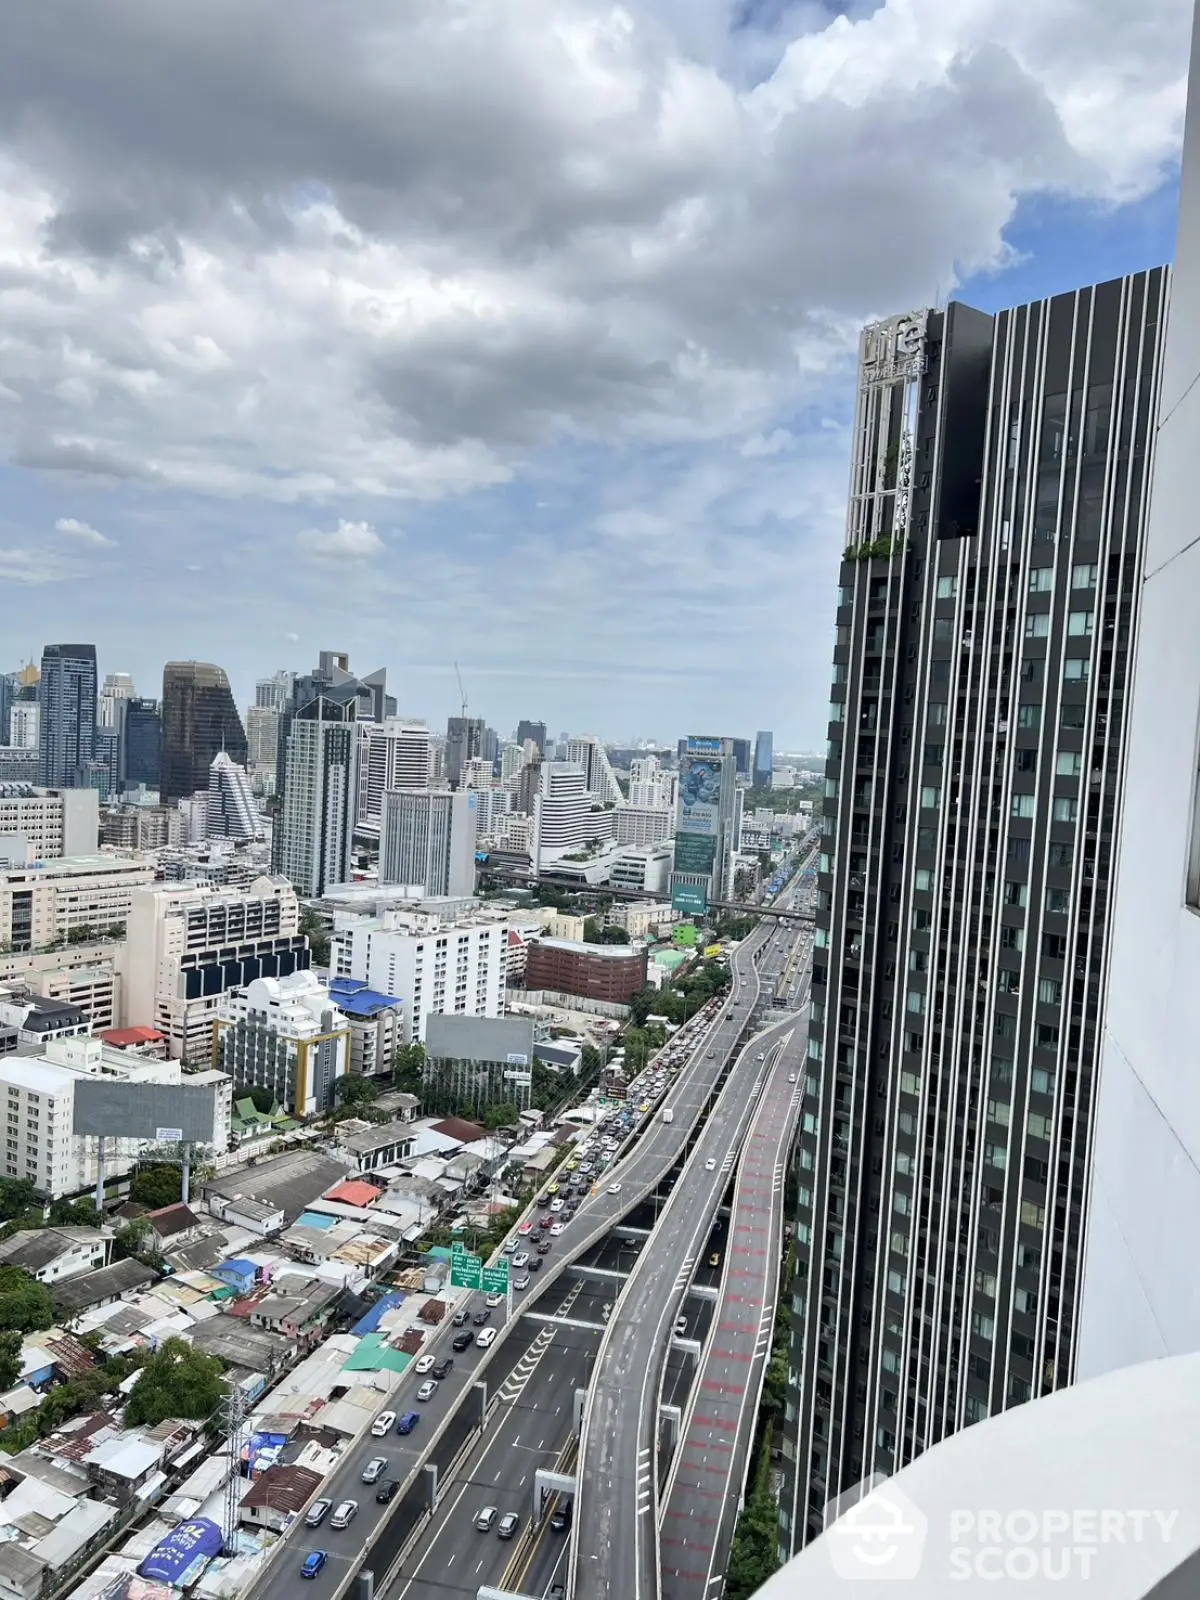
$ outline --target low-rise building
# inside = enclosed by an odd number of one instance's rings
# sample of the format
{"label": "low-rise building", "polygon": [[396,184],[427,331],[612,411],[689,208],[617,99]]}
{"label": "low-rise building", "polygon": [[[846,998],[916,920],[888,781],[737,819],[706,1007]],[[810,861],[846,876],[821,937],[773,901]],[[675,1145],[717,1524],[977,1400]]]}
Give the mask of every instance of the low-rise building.
{"label": "low-rise building", "polygon": [[564,941],[543,938],[533,941],[529,947],[524,985],[526,992],[548,992],[579,996],[609,1004],[628,1005],[635,994],[646,986],[646,950],[625,945],[574,944]]}
{"label": "low-rise building", "polygon": [[349,1031],[349,1052],[348,1071],[352,1074],[366,1076],[391,1075],[396,1052],[403,1043],[403,1003],[400,999],[372,990],[367,984],[348,978],[333,978],[329,985],[330,996],[342,1014]]}
{"label": "low-rise building", "polygon": [[24,993],[78,1007],[85,1014],[93,1032],[113,1028],[120,1014],[120,979],[117,969],[118,943],[114,940],[98,940],[60,945],[52,950],[0,953],[0,985],[19,988]]}
{"label": "low-rise building", "polygon": [[608,909],[605,920],[607,925],[625,930],[632,939],[641,939],[669,930],[676,920],[676,915],[665,901],[633,902],[618,902],[613,903]]}
{"label": "low-rise building", "polygon": [[610,883],[614,888],[629,889],[644,893],[665,894],[668,889],[673,862],[673,847],[668,841],[657,845],[629,846],[621,850],[613,862],[610,871]]}
{"label": "low-rise building", "polygon": [[112,1233],[98,1228],[62,1226],[20,1232],[0,1242],[0,1266],[18,1266],[42,1283],[50,1284],[104,1267],[108,1264],[112,1246]]}
{"label": "low-rise building", "polygon": [[277,1465],[269,1468],[259,1476],[239,1503],[238,1520],[248,1526],[265,1528],[282,1533],[316,1494],[324,1480],[319,1474],[303,1466]]}
{"label": "low-rise building", "polygon": [[0,868],[0,946],[17,953],[43,951],[51,946],[106,934],[118,938],[128,923],[134,893],[154,882],[155,866],[146,859],[93,854],[65,856],[27,866]]}
{"label": "low-rise building", "polygon": [[41,862],[65,857],[91,855],[97,851],[99,836],[99,798],[96,789],[43,789],[30,784],[0,782],[0,843],[21,842],[26,848],[24,862]]}

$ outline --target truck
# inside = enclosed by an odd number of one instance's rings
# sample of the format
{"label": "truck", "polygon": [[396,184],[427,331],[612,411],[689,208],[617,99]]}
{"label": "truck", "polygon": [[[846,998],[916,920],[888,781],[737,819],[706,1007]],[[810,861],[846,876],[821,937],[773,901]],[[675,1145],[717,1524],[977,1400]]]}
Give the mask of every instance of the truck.
{"label": "truck", "polygon": [[674,1118],[674,1111],[670,1108],[665,1108],[662,1112],[662,1119],[663,1123],[668,1124],[672,1123]]}

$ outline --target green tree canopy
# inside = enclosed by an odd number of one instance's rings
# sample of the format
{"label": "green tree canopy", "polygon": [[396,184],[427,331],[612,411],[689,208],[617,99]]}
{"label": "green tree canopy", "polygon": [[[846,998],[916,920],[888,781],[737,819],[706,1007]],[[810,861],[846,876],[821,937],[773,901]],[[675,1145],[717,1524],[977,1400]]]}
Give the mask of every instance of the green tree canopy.
{"label": "green tree canopy", "polygon": [[20,1376],[22,1363],[21,1358],[23,1336],[18,1330],[0,1330],[0,1389],[6,1390],[15,1386]]}
{"label": "green tree canopy", "polygon": [[233,1095],[235,1100],[249,1098],[258,1112],[265,1114],[271,1113],[275,1107],[275,1097],[272,1091],[264,1086],[254,1085],[235,1084]]}
{"label": "green tree canopy", "polygon": [[299,920],[299,932],[308,938],[313,966],[327,969],[330,959],[330,940],[329,935],[320,918],[310,906],[302,910]]}
{"label": "green tree canopy", "polygon": [[169,1163],[154,1163],[139,1168],[131,1180],[130,1191],[131,1199],[151,1210],[156,1210],[179,1202],[181,1198],[181,1169]]}
{"label": "green tree canopy", "polygon": [[168,1338],[144,1365],[126,1406],[126,1424],[154,1426],[168,1418],[208,1419],[228,1394],[229,1386],[223,1377],[223,1364],[219,1358],[206,1354],[180,1338]]}
{"label": "green tree canopy", "polygon": [[395,1082],[404,1092],[419,1093],[421,1088],[427,1061],[426,1049],[419,1040],[408,1045],[399,1047],[396,1051],[393,1062],[393,1070]]}
{"label": "green tree canopy", "polygon": [[51,1327],[54,1319],[51,1298],[47,1288],[29,1275],[24,1269],[16,1266],[0,1266],[0,1328],[24,1333]]}
{"label": "green tree canopy", "polygon": [[0,1221],[9,1220],[21,1216],[33,1205],[35,1193],[33,1184],[26,1180],[10,1178],[0,1178]]}
{"label": "green tree canopy", "polygon": [[518,1108],[510,1102],[501,1102],[484,1107],[483,1118],[483,1124],[489,1131],[512,1126],[518,1122],[519,1116]]}
{"label": "green tree canopy", "polygon": [[377,1084],[371,1079],[358,1074],[347,1074],[335,1081],[334,1090],[335,1098],[341,1105],[353,1107],[365,1107],[373,1103],[378,1096],[379,1090]]}

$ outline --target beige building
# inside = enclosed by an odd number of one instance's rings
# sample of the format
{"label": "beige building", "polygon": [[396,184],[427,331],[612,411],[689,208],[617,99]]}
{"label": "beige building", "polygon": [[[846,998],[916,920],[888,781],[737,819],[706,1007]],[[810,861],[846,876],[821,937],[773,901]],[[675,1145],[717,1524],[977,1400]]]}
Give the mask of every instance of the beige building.
{"label": "beige building", "polygon": [[586,919],[582,916],[559,912],[555,912],[545,920],[545,932],[548,937],[577,942],[583,942],[584,938]]}
{"label": "beige building", "polygon": [[171,1057],[199,1064],[210,1060],[214,1027],[222,994],[262,977],[283,977],[308,966],[308,941],[299,931],[299,904],[294,890],[286,878],[262,876],[245,891],[204,885],[157,885],[139,890],[134,896],[119,965],[123,980],[122,1026],[148,1025],[166,1035]]}
{"label": "beige building", "polygon": [[66,857],[29,866],[0,868],[0,955],[43,951],[61,941],[79,940],[88,929],[94,936],[125,928],[134,891],[154,881],[154,865],[139,858],[92,854]]}
{"label": "beige building", "polygon": [[17,864],[45,861],[70,856],[94,853],[97,849],[99,833],[98,792],[93,789],[44,789],[21,783],[0,783],[0,855],[14,859],[13,845],[23,842],[25,848],[16,855]]}
{"label": "beige building", "polygon": [[66,946],[54,951],[0,954],[0,985],[19,984],[28,994],[77,1006],[85,1012],[95,1033],[116,1027],[120,1014],[120,979],[117,969],[118,944],[114,941],[98,941]]}

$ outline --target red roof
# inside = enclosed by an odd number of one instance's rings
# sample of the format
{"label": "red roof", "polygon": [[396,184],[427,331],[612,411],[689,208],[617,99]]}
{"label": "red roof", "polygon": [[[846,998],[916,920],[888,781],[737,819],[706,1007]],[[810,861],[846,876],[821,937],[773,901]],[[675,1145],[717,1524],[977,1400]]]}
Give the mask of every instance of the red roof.
{"label": "red roof", "polygon": [[128,1028],[103,1031],[100,1036],[102,1041],[118,1048],[125,1048],[138,1045],[165,1042],[166,1036],[160,1031],[148,1026],[133,1026]]}
{"label": "red roof", "polygon": [[324,1197],[328,1200],[358,1207],[368,1207],[378,1200],[380,1191],[371,1184],[360,1181],[351,1180],[339,1184]]}
{"label": "red roof", "polygon": [[468,1122],[464,1119],[452,1116],[432,1124],[432,1130],[463,1143],[472,1143],[487,1137],[487,1130],[482,1126]]}

